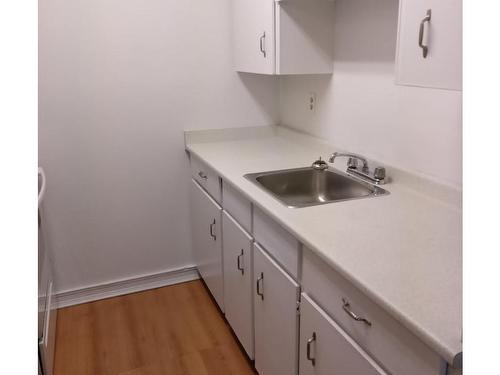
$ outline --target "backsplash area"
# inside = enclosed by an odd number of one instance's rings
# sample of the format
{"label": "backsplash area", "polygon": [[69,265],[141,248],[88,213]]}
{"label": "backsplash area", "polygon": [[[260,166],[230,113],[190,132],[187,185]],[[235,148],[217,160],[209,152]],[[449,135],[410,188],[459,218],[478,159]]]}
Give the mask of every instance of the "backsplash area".
{"label": "backsplash area", "polygon": [[[282,124],[310,134],[324,138],[342,149],[362,153],[369,157],[400,168],[426,175],[447,184],[459,186],[462,180],[461,161],[462,134],[461,115],[462,92],[396,85],[394,75],[398,10],[398,0],[384,0],[375,2],[358,0],[337,0],[335,10],[335,40],[334,75],[289,76],[280,78],[280,115]],[[308,100],[310,93],[316,93],[316,104],[314,110],[309,109]]]}

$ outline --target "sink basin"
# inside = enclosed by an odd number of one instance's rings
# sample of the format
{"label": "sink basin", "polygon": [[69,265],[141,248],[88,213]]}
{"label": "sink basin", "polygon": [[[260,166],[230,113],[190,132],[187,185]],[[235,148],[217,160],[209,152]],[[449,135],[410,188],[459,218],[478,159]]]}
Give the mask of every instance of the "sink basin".
{"label": "sink basin", "polygon": [[322,170],[316,170],[310,167],[305,168],[300,168],[256,173],[246,174],[245,177],[273,195],[284,204],[291,208],[297,208],[362,198],[375,197],[390,193],[379,187],[342,173],[330,169]]}

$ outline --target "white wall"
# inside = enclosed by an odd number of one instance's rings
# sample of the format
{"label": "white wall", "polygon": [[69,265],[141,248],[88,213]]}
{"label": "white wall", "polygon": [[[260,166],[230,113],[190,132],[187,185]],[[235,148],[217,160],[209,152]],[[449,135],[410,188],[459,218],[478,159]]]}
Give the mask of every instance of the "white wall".
{"label": "white wall", "polygon": [[[461,178],[461,92],[398,86],[393,83],[398,0],[336,0],[335,39],[335,70],[333,76],[272,77],[234,73],[231,64],[230,0],[200,1],[147,0],[46,0],[39,3],[39,163],[45,167],[49,182],[45,207],[46,225],[59,276],[58,290],[69,290],[191,264],[188,187],[189,173],[183,146],[183,129],[267,125],[279,122],[327,139],[338,146],[396,166],[430,175],[449,183],[460,184]],[[318,93],[315,112],[308,111],[307,95],[312,91]]]}
{"label": "white wall", "polygon": [[[281,123],[329,140],[338,147],[362,154],[388,164],[412,171],[425,174],[449,184],[461,185],[461,92],[394,85],[394,60],[396,45],[398,0],[335,0],[334,72],[332,76],[316,76],[288,77],[280,79],[280,111]],[[317,106],[314,112],[308,111],[308,92],[317,92]]]}
{"label": "white wall", "polygon": [[191,264],[189,225],[188,164],[183,148],[183,129],[267,125],[276,123],[278,118],[278,81],[271,77],[237,75],[231,67],[230,0],[197,1],[151,0],[44,0],[39,3],[39,163],[45,168],[49,183],[45,205],[46,225],[58,273],[58,290],[68,290]]}

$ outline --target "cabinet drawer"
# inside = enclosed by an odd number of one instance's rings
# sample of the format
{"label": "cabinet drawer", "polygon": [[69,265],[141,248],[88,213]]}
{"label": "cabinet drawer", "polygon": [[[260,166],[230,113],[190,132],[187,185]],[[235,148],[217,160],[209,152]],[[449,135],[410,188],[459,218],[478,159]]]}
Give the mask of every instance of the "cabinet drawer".
{"label": "cabinet drawer", "polygon": [[252,232],[251,223],[251,202],[247,199],[240,193],[231,185],[224,181],[223,180],[222,187],[222,191],[223,208],[248,232]]}
{"label": "cabinet drawer", "polygon": [[299,266],[300,244],[295,237],[283,228],[260,209],[254,206],[254,215],[253,230],[255,240],[267,250],[289,274],[298,280]]}
{"label": "cabinet drawer", "polygon": [[[392,374],[419,375],[441,375],[445,373],[446,364],[438,355],[412,333],[373,302],[306,247],[303,251],[302,285],[303,290],[317,302],[333,319],[345,331],[370,355],[385,369]],[[343,308],[343,298],[349,303],[348,309],[369,321],[371,326],[361,321],[354,320]]]}
{"label": "cabinet drawer", "polygon": [[209,167],[197,157],[191,153],[190,159],[190,163],[192,178],[196,180],[211,196],[216,202],[221,203],[221,191],[220,180],[218,176],[213,169]]}
{"label": "cabinet drawer", "polygon": [[352,338],[347,335],[337,323],[332,319],[310,298],[302,292],[301,303],[300,351],[299,363],[300,367],[299,375],[329,375],[333,374],[352,375],[388,375],[366,352],[364,352]]}

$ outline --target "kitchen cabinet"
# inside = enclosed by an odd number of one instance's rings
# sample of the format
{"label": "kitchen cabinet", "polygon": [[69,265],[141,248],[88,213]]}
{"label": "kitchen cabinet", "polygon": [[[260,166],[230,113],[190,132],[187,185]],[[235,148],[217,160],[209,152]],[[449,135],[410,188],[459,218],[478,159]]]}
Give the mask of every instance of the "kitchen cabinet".
{"label": "kitchen cabinet", "polygon": [[353,375],[381,375],[386,373],[367,353],[363,351],[355,341],[311,299],[306,294],[302,293],[300,310],[301,314],[300,343],[300,375],[328,375],[332,374]]}
{"label": "kitchen cabinet", "polygon": [[192,155],[190,160],[191,176],[216,202],[220,204],[221,200],[221,182],[219,177],[214,171],[198,158],[196,156]]}
{"label": "kitchen cabinet", "polygon": [[225,314],[228,321],[243,347],[250,358],[254,358],[254,334],[252,299],[252,275],[253,271],[252,242],[252,238],[225,210],[223,213],[223,248],[224,254],[223,258]]}
{"label": "kitchen cabinet", "polygon": [[461,90],[462,86],[462,2],[458,0],[401,0],[399,12],[398,43],[396,62],[396,80],[397,84],[457,90]]}
{"label": "kitchen cabinet", "polygon": [[[201,275],[220,307],[224,309],[227,320],[249,357],[255,359],[255,366],[260,375],[361,374],[401,374],[409,375],[432,374],[461,374],[461,361],[453,360],[454,368],[447,364],[442,355],[423,341],[385,309],[380,306],[313,251],[305,246],[279,222],[226,180],[221,182],[220,173],[203,160],[192,158],[193,245],[195,258]],[[200,169],[209,178],[200,180],[204,185],[197,183]],[[223,208],[219,206],[213,197],[220,197]]]}
{"label": "kitchen cabinet", "polygon": [[[379,363],[391,374],[420,375],[443,375],[446,364],[438,354],[432,350],[411,332],[369,298],[344,277],[326,263],[317,255],[305,247],[303,252],[301,285],[302,291],[314,300],[361,348]],[[356,320],[351,313],[366,320]]]}
{"label": "kitchen cabinet", "polygon": [[307,1],[303,0],[287,1],[265,0],[233,0],[233,43],[234,65],[236,71],[265,74],[312,74],[333,73],[333,15],[334,7],[333,2],[326,0]]}
{"label": "kitchen cabinet", "polygon": [[193,251],[194,258],[199,272],[205,283],[222,311],[224,311],[223,294],[222,251],[222,232],[221,227],[222,213],[222,209],[212,197],[206,193],[200,185],[195,180],[191,180],[191,208]]}
{"label": "kitchen cabinet", "polygon": [[254,285],[255,351],[255,367],[260,375],[292,375],[297,374],[298,366],[298,313],[297,309],[300,291],[299,285],[285,272],[280,267],[259,245],[255,243],[254,254]]}
{"label": "kitchen cabinet", "polygon": [[252,232],[252,206],[250,201],[246,198],[230,184],[224,182],[222,185],[223,207],[225,211],[229,213],[238,223],[240,225],[248,232]]}
{"label": "kitchen cabinet", "polygon": [[280,266],[294,278],[298,280],[301,246],[297,239],[268,215],[259,208],[255,206],[253,216],[253,232],[255,240],[267,251]]}

